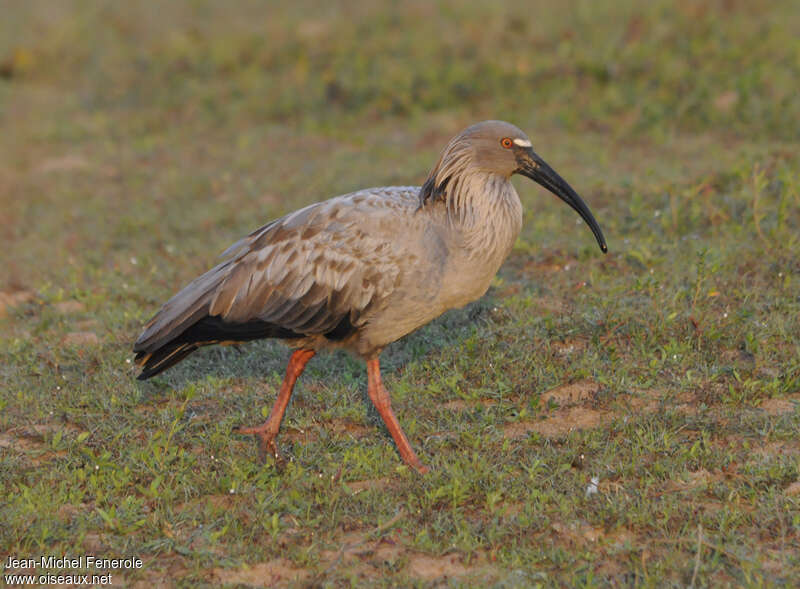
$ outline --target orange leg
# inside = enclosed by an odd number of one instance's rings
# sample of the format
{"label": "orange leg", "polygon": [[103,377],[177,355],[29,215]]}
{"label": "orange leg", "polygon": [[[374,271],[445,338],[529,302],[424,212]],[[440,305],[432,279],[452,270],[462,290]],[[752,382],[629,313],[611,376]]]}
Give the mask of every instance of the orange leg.
{"label": "orange leg", "polygon": [[376,357],[367,361],[368,381],[368,395],[378,411],[390,433],[404,462],[423,474],[429,470],[419,459],[412,448],[391,407],[390,398],[382,383],[380,372],[379,359]]}
{"label": "orange leg", "polygon": [[314,350],[301,349],[292,353],[288,364],[286,374],[267,421],[257,427],[237,428],[236,433],[257,435],[260,439],[260,448],[265,454],[269,451],[276,459],[278,456],[278,450],[274,440],[278,433],[287,406],[292,394],[295,383],[309,361],[315,354]]}

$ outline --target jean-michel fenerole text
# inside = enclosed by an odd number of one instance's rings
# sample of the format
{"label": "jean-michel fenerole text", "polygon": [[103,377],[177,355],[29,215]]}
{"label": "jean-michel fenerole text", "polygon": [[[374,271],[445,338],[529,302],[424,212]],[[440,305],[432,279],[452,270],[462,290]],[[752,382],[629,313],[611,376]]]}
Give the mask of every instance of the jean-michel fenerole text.
{"label": "jean-michel fenerole text", "polygon": [[56,569],[60,570],[71,569],[93,569],[98,570],[121,569],[142,569],[143,561],[137,557],[115,558],[103,558],[90,555],[71,557],[41,556],[37,558],[18,558],[10,555],[4,564],[6,571],[18,569]]}

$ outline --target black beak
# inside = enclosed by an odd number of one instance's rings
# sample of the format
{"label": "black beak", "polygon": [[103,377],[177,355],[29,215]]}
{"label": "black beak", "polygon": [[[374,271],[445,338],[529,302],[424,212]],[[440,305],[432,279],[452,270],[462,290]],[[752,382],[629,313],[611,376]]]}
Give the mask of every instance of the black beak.
{"label": "black beak", "polygon": [[530,178],[563,200],[579,214],[591,229],[601,250],[606,253],[607,247],[604,237],[600,228],[589,208],[581,198],[570,186],[567,182],[530,148],[518,151],[517,159],[520,166],[518,172]]}

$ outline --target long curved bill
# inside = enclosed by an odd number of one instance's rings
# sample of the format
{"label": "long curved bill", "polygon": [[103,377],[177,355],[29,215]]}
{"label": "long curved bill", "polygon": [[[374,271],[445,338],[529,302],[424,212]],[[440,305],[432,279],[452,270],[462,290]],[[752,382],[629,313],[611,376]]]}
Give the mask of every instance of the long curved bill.
{"label": "long curved bill", "polygon": [[540,157],[530,148],[518,153],[518,159],[520,166],[519,172],[533,180],[560,198],[576,211],[587,224],[593,233],[601,250],[606,254],[607,250],[605,239],[599,226],[589,208],[581,198],[561,176],[557,173]]}

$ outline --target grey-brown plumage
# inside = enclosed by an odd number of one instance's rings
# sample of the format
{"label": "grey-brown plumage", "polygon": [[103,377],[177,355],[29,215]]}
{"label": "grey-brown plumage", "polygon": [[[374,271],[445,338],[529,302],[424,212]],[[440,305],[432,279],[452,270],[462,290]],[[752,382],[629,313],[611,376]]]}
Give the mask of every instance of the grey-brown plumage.
{"label": "grey-brown plumage", "polygon": [[265,225],[230,247],[221,263],[183,288],[153,318],[133,346],[143,379],[155,375],[203,345],[240,342],[269,337],[284,339],[295,350],[284,385],[269,420],[262,426],[243,431],[260,435],[263,445],[275,451],[274,440],[295,379],[316,350],[340,347],[351,351],[368,361],[370,394],[393,436],[405,461],[424,471],[393,415],[378,372],[378,355],[385,346],[418,328],[449,309],[459,307],[482,296],[516,240],[522,224],[522,206],[509,178],[516,172],[530,177],[570,204],[588,222],[603,252],[607,248],[598,225],[580,197],[534,152],[526,135],[513,125],[499,121],[486,121],[469,127],[450,141],[422,187],[388,187],[367,189],[314,204]]}

